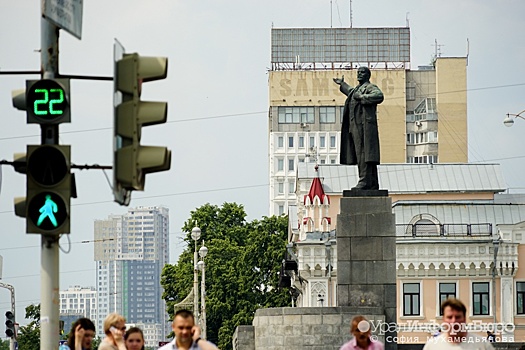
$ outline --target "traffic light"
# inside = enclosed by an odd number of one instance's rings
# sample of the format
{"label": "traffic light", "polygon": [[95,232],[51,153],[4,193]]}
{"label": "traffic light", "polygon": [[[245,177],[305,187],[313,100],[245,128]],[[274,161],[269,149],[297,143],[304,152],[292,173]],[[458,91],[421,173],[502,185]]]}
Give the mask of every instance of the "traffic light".
{"label": "traffic light", "polygon": [[70,79],[44,79],[40,80],[26,80],[26,101],[27,123],[34,123],[47,125],[58,124],[71,121],[70,108]]}
{"label": "traffic light", "polygon": [[15,316],[13,312],[9,311],[5,312],[6,320],[5,322],[6,328],[5,332],[6,336],[12,338],[16,338],[15,325]]}
{"label": "traffic light", "polygon": [[74,186],[70,169],[70,146],[60,145],[27,145],[26,170],[27,187],[25,202],[22,197],[15,199],[15,213],[20,216],[25,212],[27,233],[53,234],[70,233],[70,200]]}
{"label": "traffic light", "polygon": [[165,147],[145,146],[140,144],[142,127],[145,126],[165,123],[167,119],[167,102],[140,101],[142,83],[152,81],[164,79],[167,77],[167,58],[161,57],[141,57],[137,53],[125,54],[120,46],[122,52],[117,53],[119,47],[115,46],[114,89],[114,154],[113,171],[114,177],[113,186],[115,201],[122,205],[129,205],[131,197],[131,191],[137,190],[144,191],[146,174],[169,170],[171,161],[171,151]]}

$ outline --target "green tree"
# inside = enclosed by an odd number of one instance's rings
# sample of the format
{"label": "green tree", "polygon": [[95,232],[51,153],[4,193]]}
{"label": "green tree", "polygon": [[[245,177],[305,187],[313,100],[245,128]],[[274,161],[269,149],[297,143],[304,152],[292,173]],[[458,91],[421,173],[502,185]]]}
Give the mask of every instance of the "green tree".
{"label": "green tree", "polygon": [[232,349],[232,337],[237,325],[251,325],[256,310],[260,308],[290,306],[290,298],[287,291],[278,289],[279,272],[286,247],[287,217],[266,217],[248,223],[243,206],[235,203],[224,203],[222,207],[206,204],[192,212],[182,229],[186,234],[184,239],[188,245],[175,265],[166,265],[163,271],[161,283],[165,291],[163,298],[167,301],[168,313],[173,316],[173,306],[183,300],[189,293],[193,285],[193,262],[194,242],[191,237],[191,230],[197,225],[201,230],[200,245],[203,240],[208,250],[206,260],[206,292],[207,338],[224,350]]}
{"label": "green tree", "polygon": [[10,342],[9,338],[8,340],[1,340],[0,338],[0,350],[9,350],[10,348]]}
{"label": "green tree", "polygon": [[17,336],[18,348],[26,350],[40,350],[40,304],[36,305],[32,304],[25,308],[26,313],[25,318],[32,320],[28,325],[19,327],[19,332]]}

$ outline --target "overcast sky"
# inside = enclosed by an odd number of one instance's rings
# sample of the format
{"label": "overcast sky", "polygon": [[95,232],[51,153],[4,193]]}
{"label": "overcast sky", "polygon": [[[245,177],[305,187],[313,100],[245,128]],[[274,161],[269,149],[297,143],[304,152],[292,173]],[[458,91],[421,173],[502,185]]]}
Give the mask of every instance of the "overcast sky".
{"label": "overcast sky", "polygon": [[[129,52],[137,52],[146,56],[166,56],[169,60],[168,79],[143,85],[143,99],[168,101],[168,124],[144,128],[142,145],[167,145],[172,151],[172,170],[147,176],[146,192],[134,192],[131,206],[166,205],[170,211],[170,262],[174,264],[181,249],[181,228],[191,211],[207,202],[218,205],[234,201],[244,205],[250,221],[268,214],[268,68],[270,64],[270,28],[350,26],[350,0],[220,0],[210,1],[188,0],[90,0],[84,1],[82,35],[81,41],[62,30],[60,38],[60,74],[113,76],[113,42],[116,37]],[[429,63],[435,51],[436,39],[442,56],[468,56],[468,94],[469,162],[499,162],[511,192],[525,192],[525,120],[517,120],[513,128],[505,128],[502,123],[506,113],[517,113],[525,109],[525,51],[522,16],[525,12],[523,0],[495,1],[480,0],[440,1],[402,0],[352,0],[352,27],[402,27],[409,23],[411,30],[411,68]],[[60,253],[60,289],[73,285],[95,286],[95,264],[93,260],[93,221],[126,212],[127,208],[114,204],[111,190],[101,170],[75,171],[78,195],[72,202],[70,246],[66,236],[59,241],[65,252]],[[0,199],[0,253],[3,257],[2,280],[16,287],[17,319],[21,324],[26,305],[40,302],[40,236],[25,234],[24,219],[14,216],[13,197],[25,195],[25,177],[8,166],[3,166]],[[60,143],[72,145],[72,163],[112,165],[112,82],[73,80],[71,84],[72,123],[61,125]],[[0,1],[0,71],[38,70],[40,66],[40,1],[36,0]],[[11,107],[11,90],[25,88],[25,79],[38,79],[37,75],[0,76],[0,159],[11,160],[14,152],[25,152],[26,144],[39,144],[39,125],[26,125],[24,113]],[[0,315],[10,308],[9,292],[4,290],[0,292]]]}

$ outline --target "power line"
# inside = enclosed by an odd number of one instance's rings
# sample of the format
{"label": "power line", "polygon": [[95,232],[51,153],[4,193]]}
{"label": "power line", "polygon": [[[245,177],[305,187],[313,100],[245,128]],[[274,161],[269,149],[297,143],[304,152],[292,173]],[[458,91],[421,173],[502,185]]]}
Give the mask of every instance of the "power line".
{"label": "power line", "polygon": [[[171,121],[167,121],[166,124],[185,122],[189,122],[206,120],[215,119],[235,117],[248,115],[263,114],[269,113],[266,110],[261,112],[252,112],[233,114],[227,114],[223,115],[194,118],[175,120]],[[108,130],[112,130],[114,127],[103,127],[99,128],[87,129],[81,130],[65,131],[61,131],[60,134],[70,134],[86,132],[91,132]],[[27,135],[8,137],[0,138],[0,141],[7,140],[24,138],[35,137],[40,137],[40,135]]]}
{"label": "power line", "polygon": [[[261,111],[257,112],[250,112],[233,114],[229,114],[196,118],[184,119],[177,120],[171,121],[167,121],[166,124],[173,123],[188,122],[224,118],[235,117],[247,115],[264,114],[269,113],[266,111]],[[466,89],[450,91],[437,93],[436,95],[445,94],[464,92],[468,92],[485,90],[505,88],[521,86],[525,86],[525,83],[517,83],[513,84],[510,84]],[[90,132],[108,130],[112,129],[114,127],[104,127],[98,128],[79,130],[67,131],[62,131],[61,134],[68,134],[86,132]],[[0,141],[7,140],[23,138],[36,137],[41,135],[28,135],[16,136],[0,138]],[[400,98],[394,98],[397,99],[402,99]]]}
{"label": "power line", "polygon": [[[267,182],[266,184],[250,185],[232,187],[226,188],[214,189],[210,189],[194,191],[183,192],[167,194],[159,195],[155,195],[139,197],[134,198],[134,200],[138,200],[156,198],[186,195],[204,193],[225,191],[243,189],[262,187],[266,187],[270,185]],[[99,201],[73,204],[70,206],[78,206],[99,204],[110,203],[114,202],[111,200],[107,200],[103,201]],[[1,211],[0,214],[13,213],[13,211]]]}

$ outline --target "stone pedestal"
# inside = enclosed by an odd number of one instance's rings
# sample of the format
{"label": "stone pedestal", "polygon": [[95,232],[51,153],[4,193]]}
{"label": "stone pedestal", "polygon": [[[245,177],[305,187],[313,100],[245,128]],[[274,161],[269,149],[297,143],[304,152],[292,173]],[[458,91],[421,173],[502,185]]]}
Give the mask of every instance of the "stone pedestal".
{"label": "stone pedestal", "polygon": [[[391,198],[387,196],[387,191],[372,191],[353,190],[345,191],[340,203],[340,213],[337,218],[337,305],[343,307],[347,306],[359,309],[363,308],[363,315],[371,307],[381,310],[385,322],[392,325],[396,325],[396,256],[395,219],[392,209]],[[387,341],[394,338],[395,333],[389,333],[385,335],[385,349],[390,350],[397,349],[397,344]]]}

